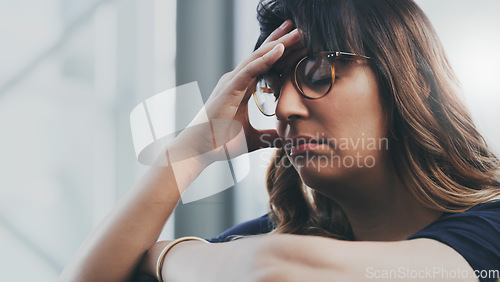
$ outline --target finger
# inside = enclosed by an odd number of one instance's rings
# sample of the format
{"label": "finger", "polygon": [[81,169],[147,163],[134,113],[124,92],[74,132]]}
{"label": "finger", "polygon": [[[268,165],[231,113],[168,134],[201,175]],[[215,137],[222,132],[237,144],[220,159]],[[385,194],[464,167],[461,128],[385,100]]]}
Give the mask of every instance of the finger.
{"label": "finger", "polygon": [[292,67],[302,58],[307,54],[307,49],[305,48],[301,48],[303,49],[296,50],[295,52],[289,53],[287,56],[286,52],[273,66],[272,69],[277,71],[279,72],[283,71]]}
{"label": "finger", "polygon": [[231,82],[231,89],[237,92],[246,90],[249,86],[259,75],[268,71],[273,65],[282,55],[284,52],[285,47],[282,43],[278,43],[274,48],[246,65],[245,67],[234,76]]}
{"label": "finger", "polygon": [[243,61],[235,68],[234,72],[237,73],[244,69],[247,65],[270,51],[275,46],[280,43],[284,45],[285,49],[296,44],[296,43],[300,41],[300,37],[299,33],[297,29],[292,31],[281,37],[277,40],[264,44],[255,51],[254,51],[250,57]]}
{"label": "finger", "polygon": [[264,44],[278,39],[291,31],[293,27],[293,25],[292,21],[288,20],[285,20],[281,25],[281,26],[274,30],[266,39],[263,43]]}
{"label": "finger", "polygon": [[286,46],[284,55],[281,57],[286,57],[288,54],[300,49],[306,48],[306,47],[301,39],[300,41],[300,32],[298,29],[297,32],[299,32],[299,40],[291,45]]}
{"label": "finger", "polygon": [[250,99],[254,93],[256,89],[256,85],[257,81],[254,79],[249,85],[243,98],[241,102],[241,104],[248,104],[248,103]]}
{"label": "finger", "polygon": [[307,49],[305,45],[304,45],[302,41],[298,41],[298,42],[291,46],[288,46],[286,47],[284,55],[281,57],[283,58],[287,56],[292,53],[299,51],[303,49]]}

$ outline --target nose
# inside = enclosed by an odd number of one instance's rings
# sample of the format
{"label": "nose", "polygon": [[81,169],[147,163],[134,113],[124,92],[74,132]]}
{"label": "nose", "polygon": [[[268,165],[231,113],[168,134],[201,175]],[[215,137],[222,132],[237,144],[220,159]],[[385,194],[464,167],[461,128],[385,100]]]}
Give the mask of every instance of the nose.
{"label": "nose", "polygon": [[291,121],[295,119],[301,119],[309,117],[309,111],[304,103],[306,98],[303,97],[294,86],[290,79],[286,79],[282,87],[281,91],[276,108],[276,116],[279,121],[287,122]]}

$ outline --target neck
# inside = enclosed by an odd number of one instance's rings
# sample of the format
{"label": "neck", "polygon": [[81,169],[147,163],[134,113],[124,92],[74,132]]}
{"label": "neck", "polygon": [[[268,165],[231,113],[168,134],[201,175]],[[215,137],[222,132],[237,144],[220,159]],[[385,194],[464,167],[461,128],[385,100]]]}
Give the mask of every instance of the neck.
{"label": "neck", "polygon": [[358,203],[340,203],[350,221],[354,236],[355,241],[393,241],[404,240],[411,235],[417,232],[437,219],[441,214],[437,212],[423,207],[413,196],[408,193],[402,193],[389,197],[383,200],[377,199],[372,199],[372,201],[365,201]]}
{"label": "neck", "polygon": [[[412,195],[395,174],[388,174],[392,177],[380,177],[376,178],[370,177],[360,181],[353,187],[351,179],[349,187],[344,187],[334,190],[341,191],[349,191],[349,194],[336,195],[332,197],[342,208],[346,214],[350,222],[353,232],[355,241],[391,241],[404,240],[411,235],[417,232],[440,217],[440,213],[425,207]],[[370,178],[370,182],[365,180]]]}

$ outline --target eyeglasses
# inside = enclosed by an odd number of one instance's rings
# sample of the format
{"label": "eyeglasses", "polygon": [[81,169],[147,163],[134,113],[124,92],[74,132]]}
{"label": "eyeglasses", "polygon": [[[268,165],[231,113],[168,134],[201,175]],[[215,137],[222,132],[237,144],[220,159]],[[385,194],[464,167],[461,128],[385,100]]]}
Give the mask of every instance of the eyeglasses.
{"label": "eyeglasses", "polygon": [[[349,65],[359,60],[370,59],[370,57],[337,51],[338,52],[323,52],[304,57],[297,62],[293,68],[293,73],[292,82],[297,91],[304,97],[311,100],[318,99],[329,93],[333,86],[337,75],[347,70]],[[271,116],[275,115],[277,103],[280,95],[283,82],[287,74],[287,70],[284,73],[278,74],[271,71],[260,76],[256,85],[256,90],[254,93],[254,99],[260,111],[266,116]]]}

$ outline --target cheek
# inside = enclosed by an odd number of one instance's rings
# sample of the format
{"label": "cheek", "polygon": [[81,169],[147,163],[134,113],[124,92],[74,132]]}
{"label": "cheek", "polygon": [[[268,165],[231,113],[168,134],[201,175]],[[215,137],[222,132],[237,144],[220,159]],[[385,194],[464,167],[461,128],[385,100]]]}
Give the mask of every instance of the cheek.
{"label": "cheek", "polygon": [[286,137],[288,132],[285,132],[290,129],[285,122],[281,122],[277,121],[276,125],[276,129],[278,134],[281,138],[285,138],[285,135]]}
{"label": "cheek", "polygon": [[331,137],[337,140],[344,139],[355,144],[359,140],[372,141],[386,138],[386,125],[385,118],[380,100],[380,95],[376,79],[371,71],[363,71],[362,73],[355,76],[351,80],[346,80],[341,83],[336,84],[331,95],[326,96],[324,102],[317,105],[322,109],[317,111],[318,119],[322,120],[325,129]]}

